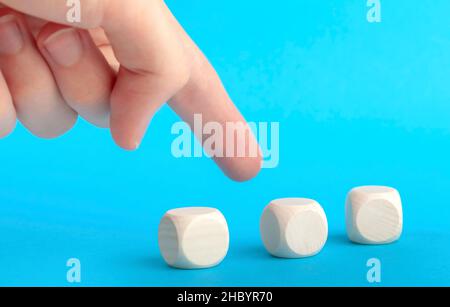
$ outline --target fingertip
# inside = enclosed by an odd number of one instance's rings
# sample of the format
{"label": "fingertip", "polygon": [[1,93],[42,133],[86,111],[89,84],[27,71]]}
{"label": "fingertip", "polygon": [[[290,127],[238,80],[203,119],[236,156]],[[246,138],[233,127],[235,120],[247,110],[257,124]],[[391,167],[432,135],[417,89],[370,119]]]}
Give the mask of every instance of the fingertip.
{"label": "fingertip", "polygon": [[17,120],[15,115],[13,116],[9,115],[5,117],[1,114],[0,115],[0,139],[6,138],[8,136],[15,130]]}
{"label": "fingertip", "polygon": [[136,130],[119,115],[112,111],[111,119],[110,130],[112,138],[117,146],[128,151],[134,151],[138,149],[141,143],[143,137],[140,133],[138,137],[136,134]]}
{"label": "fingertip", "polygon": [[119,115],[117,115],[114,111],[112,112],[110,129],[112,137],[115,143],[120,147],[128,151],[134,151],[138,149],[142,141],[143,135],[144,134],[138,131],[140,130],[134,129],[133,124],[125,120]]}
{"label": "fingertip", "polygon": [[0,72],[0,139],[4,138],[11,134],[15,130],[17,120],[17,116],[10,93],[9,92],[6,82],[1,71]]}
{"label": "fingertip", "polygon": [[140,146],[140,141],[134,140],[134,141],[130,139],[124,138],[111,131],[112,132],[112,136],[116,144],[123,149],[129,151],[136,151]]}
{"label": "fingertip", "polygon": [[239,182],[245,182],[250,180],[256,177],[260,172],[262,168],[262,158],[258,155],[257,157],[235,158],[226,158],[216,159],[216,161],[220,167],[227,176],[234,181]]}
{"label": "fingertip", "polygon": [[127,150],[136,150],[140,145],[155,114],[166,100],[165,93],[159,92],[161,83],[158,78],[147,74],[142,75],[134,73],[122,68],[119,74],[118,79],[111,95],[111,134],[117,145]]}
{"label": "fingertip", "polygon": [[37,125],[33,125],[34,129],[28,128],[32,134],[39,138],[49,140],[55,139],[64,135],[71,130],[76,124],[78,120],[78,116],[73,112],[73,116],[67,117],[55,122],[49,123],[45,125],[39,124],[39,129]]}

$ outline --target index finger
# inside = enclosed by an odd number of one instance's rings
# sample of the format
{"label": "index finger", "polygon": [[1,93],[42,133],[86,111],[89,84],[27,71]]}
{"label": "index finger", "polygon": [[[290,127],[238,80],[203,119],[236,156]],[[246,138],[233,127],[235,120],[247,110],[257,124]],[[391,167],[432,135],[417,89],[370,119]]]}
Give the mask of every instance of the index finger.
{"label": "index finger", "polygon": [[[230,98],[218,74],[199,48],[169,11],[165,10],[166,16],[176,30],[183,43],[191,64],[190,78],[186,86],[172,98],[169,104],[178,115],[193,128],[199,124],[194,121],[200,114],[203,128],[212,123],[211,127],[221,127],[222,144],[214,144],[215,153],[212,157],[219,166],[228,176],[237,181],[246,181],[256,176],[262,168],[262,154],[257,141],[246,121]],[[204,145],[206,140],[210,137],[207,132],[194,130],[200,142]]]}

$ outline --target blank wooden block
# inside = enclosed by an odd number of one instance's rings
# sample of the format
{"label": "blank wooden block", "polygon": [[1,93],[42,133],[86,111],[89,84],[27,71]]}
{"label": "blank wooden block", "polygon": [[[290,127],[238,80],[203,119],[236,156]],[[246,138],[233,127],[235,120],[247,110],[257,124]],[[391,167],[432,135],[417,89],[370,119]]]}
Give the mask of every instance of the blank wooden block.
{"label": "blank wooden block", "polygon": [[186,208],[174,209],[167,212],[162,219],[159,227],[158,238],[160,251],[167,264],[173,267],[184,269],[196,269],[213,267],[219,264],[225,257],[228,251],[229,245],[229,233],[227,223],[221,212],[214,208],[194,207]]}
{"label": "blank wooden block", "polygon": [[301,258],[315,255],[321,251],[326,242],[328,234],[328,225],[325,213],[320,204],[313,200],[301,198],[286,198],[272,201],[264,210],[261,220],[260,226],[261,236],[265,247],[269,253],[276,257],[289,258]]}
{"label": "blank wooden block", "polygon": [[348,237],[351,241],[362,244],[386,244],[398,240],[402,233],[403,223],[402,205],[399,193],[396,189],[388,187],[378,186],[365,186],[355,188],[350,191],[347,198],[346,207],[346,221]]}

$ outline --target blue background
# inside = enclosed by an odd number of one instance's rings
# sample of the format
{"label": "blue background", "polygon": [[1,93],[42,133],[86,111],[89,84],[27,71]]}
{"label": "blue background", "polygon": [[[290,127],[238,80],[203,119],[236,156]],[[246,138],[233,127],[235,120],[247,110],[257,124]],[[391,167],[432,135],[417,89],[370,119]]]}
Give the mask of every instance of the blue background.
{"label": "blue background", "polygon": [[[368,285],[366,260],[375,256],[382,261],[382,285],[450,285],[450,119],[450,44],[449,1],[382,0],[382,23],[372,25],[366,21],[366,0],[241,1],[171,0],[168,5],[215,65],[231,95],[249,121],[280,121],[280,163],[278,168],[264,171],[253,181],[242,184],[232,182],[208,159],[175,159],[171,154],[171,125],[179,119],[167,106],[156,117],[140,150],[134,153],[125,152],[114,145],[108,131],[97,129],[81,121],[74,130],[58,140],[46,141],[35,138],[21,126],[8,138],[0,142],[0,285],[69,285],[66,280],[66,261],[72,257],[81,259],[83,285],[235,286]],[[160,257],[157,244],[157,229],[160,218],[170,208],[194,205],[218,207],[228,219],[231,235],[229,255],[219,267],[200,271],[181,271],[168,268]],[[327,212],[330,230],[328,243],[317,257],[299,260],[283,260],[270,257],[263,248],[259,235],[259,219],[263,208],[272,198],[298,196],[317,199]],[[404,232],[400,242],[387,246],[360,246],[349,243],[345,236],[344,205],[346,194],[352,187],[367,184],[393,185],[401,192],[404,204]]]}

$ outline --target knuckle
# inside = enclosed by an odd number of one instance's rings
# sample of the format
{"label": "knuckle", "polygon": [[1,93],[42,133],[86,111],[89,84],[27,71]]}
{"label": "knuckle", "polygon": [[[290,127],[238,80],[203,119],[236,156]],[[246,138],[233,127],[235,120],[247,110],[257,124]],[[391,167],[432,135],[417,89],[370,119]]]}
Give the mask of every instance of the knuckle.
{"label": "knuckle", "polygon": [[172,91],[178,91],[185,87],[189,80],[191,75],[190,68],[190,67],[187,63],[181,62],[176,63],[178,64],[166,70],[162,75],[167,85],[169,85],[172,89]]}
{"label": "knuckle", "polygon": [[180,68],[174,75],[172,79],[173,85],[175,89],[175,90],[179,90],[183,88],[188,82],[190,78],[190,72],[188,69],[184,68]]}

